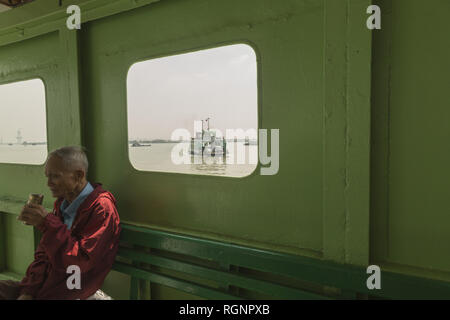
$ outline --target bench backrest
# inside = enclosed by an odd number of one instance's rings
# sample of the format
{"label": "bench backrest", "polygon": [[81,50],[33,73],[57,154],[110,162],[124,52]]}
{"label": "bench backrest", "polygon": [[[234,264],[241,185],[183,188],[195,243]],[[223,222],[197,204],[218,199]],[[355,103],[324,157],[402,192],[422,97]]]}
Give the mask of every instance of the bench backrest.
{"label": "bench backrest", "polygon": [[131,276],[130,299],[150,299],[149,288],[142,283],[156,283],[209,299],[239,299],[252,298],[285,299],[325,299],[336,298],[353,299],[375,297],[390,299],[450,299],[450,283],[400,274],[382,271],[381,289],[369,290],[367,286],[368,273],[366,267],[339,264],[318,259],[275,252],[166,232],[124,224],[122,224],[121,244],[113,269]]}

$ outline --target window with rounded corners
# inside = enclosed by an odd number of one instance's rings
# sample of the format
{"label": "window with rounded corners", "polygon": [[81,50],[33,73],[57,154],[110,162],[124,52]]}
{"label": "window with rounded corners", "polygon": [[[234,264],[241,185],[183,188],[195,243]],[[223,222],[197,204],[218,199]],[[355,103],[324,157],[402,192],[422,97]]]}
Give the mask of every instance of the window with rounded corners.
{"label": "window with rounded corners", "polygon": [[258,106],[257,61],[254,49],[247,44],[235,44],[210,49],[153,59],[135,63],[130,67],[127,78],[128,143],[129,159],[133,167],[138,170],[235,177],[249,176],[256,168],[258,160]]}
{"label": "window with rounded corners", "polygon": [[0,84],[0,163],[29,164],[36,165],[40,165],[44,163],[48,154],[47,145],[46,104],[45,85],[41,79],[34,79],[3,84]]}

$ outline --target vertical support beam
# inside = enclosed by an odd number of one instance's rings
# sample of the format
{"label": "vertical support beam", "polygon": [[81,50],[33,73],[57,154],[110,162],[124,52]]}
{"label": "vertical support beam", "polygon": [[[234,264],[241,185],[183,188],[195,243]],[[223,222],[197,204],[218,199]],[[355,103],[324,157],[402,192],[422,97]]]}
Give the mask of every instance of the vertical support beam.
{"label": "vertical support beam", "polygon": [[371,0],[325,0],[325,22],[324,84],[324,110],[323,137],[324,141],[323,201],[323,251],[325,259],[360,265],[367,265],[369,258],[369,198],[370,154],[370,104],[371,82],[371,30],[367,29],[366,22],[369,16],[366,12]]}
{"label": "vertical support beam", "polygon": [[78,32],[77,30],[68,30],[64,24],[59,31],[60,43],[60,59],[62,88],[64,88],[61,93],[65,105],[60,108],[57,115],[52,116],[55,119],[59,119],[67,126],[65,130],[61,130],[61,123],[49,123],[49,149],[51,150],[66,145],[78,145],[82,144],[81,129],[80,88],[79,71],[80,70]]}
{"label": "vertical support beam", "polygon": [[151,292],[150,281],[144,280],[140,280],[139,285],[139,292],[140,300],[151,300]]}
{"label": "vertical support beam", "polygon": [[139,298],[139,279],[132,276],[131,278],[130,293],[130,300],[138,300]]}
{"label": "vertical support beam", "polygon": [[372,31],[367,28],[366,23],[368,18],[367,9],[371,4],[371,0],[349,0],[349,27],[348,31],[350,43],[348,50],[348,56],[350,63],[348,72],[349,76],[348,97],[348,130],[347,148],[349,183],[347,187],[348,191],[348,219],[346,236],[346,262],[365,266],[369,265],[370,195],[370,149],[371,141],[370,137],[371,127],[371,77],[372,45]]}
{"label": "vertical support beam", "polygon": [[374,32],[373,39],[373,68],[377,71],[372,74],[373,91],[372,98],[372,112],[371,116],[372,122],[371,168],[372,172],[371,183],[371,194],[370,249],[370,260],[374,263],[379,263],[388,260],[389,256],[389,214],[390,210],[389,201],[389,194],[390,186],[389,182],[390,170],[390,113],[391,95],[392,45],[393,15],[392,0],[377,0],[373,2],[381,8],[382,18],[382,29]]}
{"label": "vertical support beam", "polygon": [[5,235],[6,231],[5,230],[4,218],[4,214],[0,212],[0,272],[3,272],[6,268],[6,250],[5,241],[6,243]]}
{"label": "vertical support beam", "polygon": [[[150,281],[140,279],[139,282],[139,294],[140,300],[151,300],[151,285]],[[145,263],[139,263],[138,266],[145,269],[151,269],[152,265]],[[151,248],[147,248],[140,246],[136,246],[134,247],[139,248],[143,250],[147,253],[150,254],[151,252]]]}
{"label": "vertical support beam", "polygon": [[[234,272],[238,273],[239,272],[239,268],[240,267],[231,265],[227,262],[222,262],[221,260],[220,264],[220,268],[225,272]],[[226,292],[230,292],[230,290],[235,290],[232,292],[236,292],[237,295],[239,288],[231,286],[230,285],[228,282],[226,283],[220,283],[219,286],[220,289],[225,291]]]}

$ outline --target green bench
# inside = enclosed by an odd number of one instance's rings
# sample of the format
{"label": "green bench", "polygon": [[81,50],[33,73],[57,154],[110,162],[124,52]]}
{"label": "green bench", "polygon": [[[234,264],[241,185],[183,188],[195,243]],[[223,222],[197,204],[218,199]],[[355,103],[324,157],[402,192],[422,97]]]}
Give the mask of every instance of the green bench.
{"label": "green bench", "polygon": [[372,298],[393,299],[450,299],[450,283],[381,271],[381,289],[368,290],[366,283],[369,276],[365,268],[349,265],[344,265],[316,259],[275,252],[166,232],[124,224],[122,224],[121,243],[113,270],[126,274],[131,277],[130,292],[130,299],[150,299],[150,285],[157,284],[169,287],[201,297],[209,299],[364,299]]}

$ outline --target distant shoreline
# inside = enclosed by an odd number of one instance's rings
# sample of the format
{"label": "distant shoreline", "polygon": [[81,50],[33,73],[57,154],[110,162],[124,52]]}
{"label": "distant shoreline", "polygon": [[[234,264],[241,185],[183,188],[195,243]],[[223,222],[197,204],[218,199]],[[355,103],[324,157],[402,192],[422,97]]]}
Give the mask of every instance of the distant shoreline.
{"label": "distant shoreline", "polygon": [[47,145],[47,143],[45,142],[26,142],[18,144],[19,143],[11,142],[2,142],[4,143],[0,143],[0,145],[15,146],[25,146],[42,145]]}
{"label": "distant shoreline", "polygon": [[[129,144],[138,143],[179,143],[188,143],[191,141],[189,140],[172,141],[170,140],[131,140],[133,141],[128,141]],[[227,143],[232,142],[245,142],[248,140],[242,139],[240,139],[236,140],[232,139],[230,140],[225,140]],[[254,142],[258,141],[256,139],[254,140],[249,140],[251,141],[256,141]]]}

